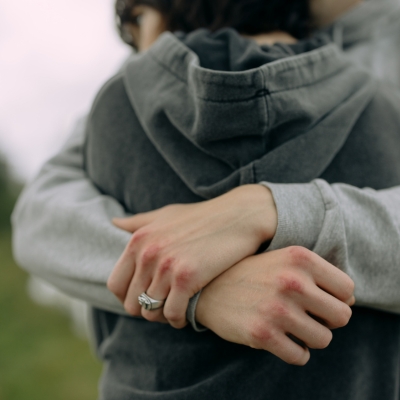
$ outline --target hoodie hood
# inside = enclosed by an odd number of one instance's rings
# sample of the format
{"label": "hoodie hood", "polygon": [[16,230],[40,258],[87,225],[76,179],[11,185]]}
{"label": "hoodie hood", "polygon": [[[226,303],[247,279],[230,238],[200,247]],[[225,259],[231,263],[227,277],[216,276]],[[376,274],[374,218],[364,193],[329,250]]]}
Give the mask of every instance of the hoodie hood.
{"label": "hoodie hood", "polygon": [[[286,183],[295,182],[307,182],[320,176],[344,144],[355,123],[375,93],[376,85],[369,75],[353,65],[336,45],[325,38],[316,38],[290,46],[277,45],[261,47],[251,40],[242,37],[233,29],[225,29],[213,34],[203,29],[188,35],[164,33],[149,51],[132,57],[123,70],[124,84],[133,107],[147,136],[166,161],[192,191],[205,199],[217,196],[239,185],[266,181]],[[198,165],[204,166],[200,171]]]}

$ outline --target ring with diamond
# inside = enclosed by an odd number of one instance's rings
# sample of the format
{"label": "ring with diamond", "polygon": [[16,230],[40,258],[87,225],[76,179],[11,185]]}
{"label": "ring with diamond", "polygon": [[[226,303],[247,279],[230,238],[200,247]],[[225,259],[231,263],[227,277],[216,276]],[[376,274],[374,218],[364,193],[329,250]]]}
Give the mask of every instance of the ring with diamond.
{"label": "ring with diamond", "polygon": [[139,303],[141,307],[147,310],[153,311],[161,308],[164,306],[165,300],[158,300],[154,299],[149,296],[144,292],[138,298]]}

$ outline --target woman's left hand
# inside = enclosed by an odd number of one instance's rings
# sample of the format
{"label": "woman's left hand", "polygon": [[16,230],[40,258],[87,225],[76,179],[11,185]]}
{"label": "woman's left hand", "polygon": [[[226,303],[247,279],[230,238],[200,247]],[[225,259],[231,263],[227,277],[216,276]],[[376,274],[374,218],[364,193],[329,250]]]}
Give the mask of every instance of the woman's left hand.
{"label": "woman's left hand", "polygon": [[[108,281],[108,288],[120,299],[128,313],[134,316],[142,316],[150,321],[170,323],[174,328],[183,328],[186,324],[186,312],[190,298],[223,272],[245,258],[256,253],[262,244],[273,238],[277,227],[277,213],[272,194],[269,189],[260,185],[247,185],[235,189],[217,198],[199,203],[183,205],[171,205],[155,211],[136,215],[125,219],[114,219],[114,224],[121,229],[134,233],[124,252],[115,267]],[[166,301],[163,309],[151,311],[142,309],[138,302],[138,296],[144,292],[155,299]]]}

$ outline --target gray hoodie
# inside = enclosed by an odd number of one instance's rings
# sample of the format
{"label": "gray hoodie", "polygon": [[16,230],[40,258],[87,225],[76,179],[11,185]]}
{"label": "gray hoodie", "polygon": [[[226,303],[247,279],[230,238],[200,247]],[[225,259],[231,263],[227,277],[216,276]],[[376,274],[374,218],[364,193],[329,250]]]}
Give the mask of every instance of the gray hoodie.
{"label": "gray hoodie", "polygon": [[[399,237],[398,220],[397,214],[394,212],[396,208],[395,206],[390,207],[390,205],[396,199],[395,195],[387,194],[384,192],[363,191],[355,189],[355,188],[342,185],[330,186],[324,181],[318,181],[311,184],[300,186],[302,185],[271,185],[278,203],[278,207],[280,212],[280,227],[274,244],[272,245],[278,246],[278,240],[281,240],[281,245],[290,244],[298,244],[293,242],[298,240],[302,244],[309,248],[315,249],[321,248],[321,252],[329,250],[330,252],[328,255],[338,261],[337,265],[345,270],[350,267],[352,271],[355,271],[352,277],[356,277],[363,284],[358,286],[361,291],[361,297],[358,295],[362,300],[365,299],[364,303],[381,308],[399,310],[398,293],[399,286],[398,281],[398,265],[396,262],[396,254],[397,248],[395,244]],[[94,235],[90,236],[85,236],[86,244],[74,247],[72,238],[70,243],[66,243],[63,239],[64,245],[57,244],[57,234],[61,238],[67,236],[69,229],[74,232],[79,231],[84,232],[89,224],[93,228],[97,227],[100,229],[105,228],[105,224],[101,222],[100,216],[115,215],[122,215],[122,210],[107,197],[99,197],[95,190],[87,186],[85,188],[86,191],[79,190],[71,191],[67,189],[64,193],[64,196],[60,197],[61,193],[60,187],[64,181],[67,185],[72,180],[76,180],[80,179],[80,163],[79,159],[81,152],[78,137],[78,147],[70,147],[71,150],[65,150],[64,155],[60,156],[52,163],[58,165],[58,169],[54,167],[50,169],[48,167],[44,169],[41,176],[36,182],[36,190],[34,185],[25,193],[25,197],[22,199],[15,215],[16,227],[16,252],[23,265],[41,275],[45,275],[47,279],[54,282],[60,286],[65,290],[78,296],[78,297],[85,298],[98,305],[110,309],[120,310],[110,296],[104,291],[104,281],[112,266],[113,261],[115,261],[113,254],[122,249],[122,242],[126,243],[128,236],[123,234],[122,232],[116,232],[107,224],[106,232],[99,236]],[[207,191],[215,189],[224,191],[231,186],[237,184],[237,179],[244,179],[241,182],[247,183],[246,179],[264,180],[262,179],[274,180],[275,172],[269,177],[261,177],[261,173],[269,168],[264,169],[263,165],[246,170],[246,166],[250,163],[246,163],[246,161],[254,160],[254,153],[257,157],[257,152],[260,146],[257,142],[257,137],[249,137],[246,143],[248,151],[246,153],[239,153],[250,158],[244,160],[239,157],[235,158],[235,154],[228,160],[223,160],[225,165],[228,165],[233,172],[233,176],[224,172],[222,175],[222,180],[213,175],[214,170],[211,170],[212,174],[208,174],[208,179],[211,175],[211,180],[205,183],[198,181],[196,177],[193,178],[192,174],[180,179],[185,183],[177,189],[182,189],[181,195],[182,197],[186,196],[185,190],[192,187],[197,190],[205,190],[205,192],[196,192],[192,189],[191,192],[197,195],[186,199],[195,201],[197,196],[208,197],[218,193],[218,191],[210,194]],[[350,54],[353,52],[356,58],[360,60],[360,54],[356,55],[357,51],[361,52],[362,46],[372,42],[367,40],[370,33],[373,32],[375,40],[373,43],[380,43],[377,38],[381,37],[383,42],[387,45],[396,41],[398,36],[393,35],[394,39],[391,39],[393,33],[390,29],[395,29],[396,25],[395,23],[389,24],[390,21],[394,14],[394,12],[389,14],[382,6],[380,12],[382,12],[381,18],[385,20],[385,24],[381,19],[380,21],[381,25],[376,25],[380,28],[378,29],[372,22],[378,23],[380,14],[375,9],[373,15],[367,13],[368,9],[371,10],[369,3],[367,3],[364,8],[360,8],[358,16],[365,18],[369,16],[371,20],[367,27],[369,27],[368,34],[366,38],[361,35],[367,32],[360,29],[356,42],[353,36],[352,46],[349,47],[349,43],[346,44],[346,40],[344,41],[346,49]],[[350,101],[354,112],[349,115],[345,113],[343,116],[347,118],[342,125],[348,128],[351,126],[352,117],[355,123],[360,114],[366,107],[369,101],[371,101],[372,97],[367,97],[373,95],[374,91],[373,87],[373,83],[366,74],[359,71],[354,75],[349,75],[352,77],[349,81],[349,87],[340,86],[347,90],[347,95],[359,95],[359,101]],[[133,321],[130,319],[119,318],[110,314],[106,319],[108,321],[105,327],[106,330],[110,328],[114,337],[118,337],[121,339],[111,341],[108,339],[102,342],[102,348],[101,348],[103,356],[112,358],[116,354],[124,347],[118,347],[127,341],[122,338],[128,338],[129,336],[125,332],[129,332],[133,325],[140,323],[137,321],[134,323],[124,321]],[[55,218],[58,218],[59,223],[62,222],[62,224],[52,228],[51,235],[54,246],[44,246],[44,240],[43,235],[47,229],[43,229],[43,224],[46,224],[46,217],[41,222],[41,227],[38,227],[37,220],[32,218],[33,214],[37,215],[37,211],[32,214],[32,207],[37,209],[43,209],[43,202],[40,207],[39,205],[42,199],[49,205],[52,205],[52,208],[47,207],[47,211],[54,210],[50,213],[54,214],[51,221],[54,226]],[[274,97],[279,103],[279,97],[284,104],[284,102],[290,100],[290,96],[285,96],[283,86],[279,87],[279,80],[271,79],[270,81],[269,92],[264,92],[258,93],[258,97],[254,97],[254,90],[251,97],[250,95],[247,99],[257,103],[259,102],[260,106],[259,110],[261,110],[262,104],[263,102],[265,111],[268,101],[264,100],[269,96]],[[318,69],[319,73],[322,74],[325,83],[329,75],[324,74],[330,71],[334,74],[335,68],[343,67],[347,66],[351,70],[352,70],[346,61],[340,57],[336,57],[335,54],[339,55],[336,49],[334,51],[332,46],[327,46],[332,50],[326,51],[327,47],[317,51],[319,55],[319,62],[324,62],[324,57],[320,55],[322,54],[326,55],[326,60],[332,60],[332,66],[330,62],[325,64],[327,71]],[[365,378],[368,374],[375,373],[375,369],[377,362],[372,357],[370,360],[370,369],[367,369],[361,380],[363,385],[357,385],[357,392],[360,397],[350,397],[353,398],[376,398],[372,396],[377,396],[376,388],[371,388],[372,382],[368,383]],[[212,346],[214,339],[207,335],[207,339],[192,339],[189,332],[183,341],[181,347],[185,343],[194,350],[193,343],[199,344],[204,343],[199,348],[199,349],[203,348],[201,352],[194,351],[196,356],[191,362],[195,364],[192,364],[187,360],[184,360],[187,365],[197,366],[203,364],[197,362],[197,357],[204,356],[204,349],[208,346],[214,347]],[[264,393],[270,393],[272,398],[280,393],[284,393],[286,388],[281,385],[277,385],[274,393],[270,387],[266,392],[264,391],[259,392],[259,394],[251,392],[245,388],[246,385],[252,386],[251,381],[258,382],[260,378],[256,380],[250,378],[246,380],[246,384],[240,385],[242,391],[236,391],[230,394],[228,398],[236,398],[232,396],[237,396],[241,395],[241,397],[248,395],[250,393],[254,393],[249,398],[255,398],[259,395],[264,397]],[[383,331],[391,332],[393,333],[383,336],[393,337],[394,325],[389,322],[382,322],[380,319],[382,314],[378,313],[372,317],[369,315],[370,323],[366,325],[361,324],[362,328],[361,332],[353,332],[356,334],[353,336],[358,338],[362,336],[362,332],[373,329],[374,324],[380,325]],[[71,213],[65,215],[65,210],[72,204],[90,207],[97,208],[98,215],[92,212],[87,215],[89,213],[82,213],[81,215],[85,214],[84,219],[79,222],[76,220],[71,220]],[[102,261],[105,269],[99,268],[99,264],[96,265],[97,270],[96,271],[90,266],[92,265],[91,254],[88,250],[92,245],[94,255],[96,248],[102,247],[102,243],[111,250],[105,254],[106,259]],[[357,218],[360,214],[360,210],[365,213],[361,215],[370,215],[371,211],[379,210],[381,218],[378,222],[374,219],[366,221],[369,228],[368,232],[364,229],[363,233],[368,237],[357,238],[362,230],[360,227],[360,220],[357,226]],[[230,393],[228,389],[232,383],[232,378],[234,379],[235,374],[228,376],[228,380],[216,382],[215,379],[211,379],[215,374],[210,377],[209,383],[213,386],[202,386],[207,388],[207,393],[213,393],[212,387],[217,388],[222,391],[220,393],[228,395]],[[146,393],[136,394],[136,398],[179,398],[176,392],[170,392],[166,393],[163,388],[161,381],[151,381],[147,387],[159,387],[160,392],[159,395],[165,397],[147,397],[150,396],[156,396],[156,394]],[[194,141],[198,147],[205,146],[207,147],[205,151],[211,153],[213,159],[216,159],[225,153],[223,152],[218,153],[218,146],[214,146],[213,141],[206,137],[204,139],[204,135],[200,135],[199,139],[204,141],[198,146],[199,142],[195,140]],[[340,116],[340,110],[334,108],[335,101],[338,102],[338,96],[343,95],[343,93],[338,93],[334,92],[335,96],[332,96],[332,99],[323,99],[320,106],[326,111],[327,115],[335,114],[338,111]],[[292,178],[285,180],[284,176],[286,169],[281,167],[281,173],[283,173],[283,180],[280,179],[276,182],[289,182],[294,181],[307,182],[312,179],[321,175],[324,170],[327,171],[327,169],[321,168],[320,172],[311,177],[307,175],[307,168],[296,169],[300,174],[305,174],[305,178],[296,179]],[[173,148],[171,149],[162,146],[163,155],[163,159],[169,161],[168,165],[182,161],[180,158],[180,152],[176,153]],[[273,150],[278,149],[287,143],[290,143],[291,136],[282,139],[278,133],[275,139],[275,143],[269,143],[271,147],[270,148],[269,155],[273,154]],[[357,344],[347,340],[346,343],[350,343],[357,351],[352,355],[356,355],[362,346],[364,350],[362,354],[368,353],[367,349],[376,355],[379,349],[373,350],[372,344],[368,342],[362,343],[357,347]],[[219,357],[214,360],[215,369],[222,371],[221,368],[232,368],[232,362],[222,356],[218,353]],[[388,369],[383,371],[383,375],[376,374],[376,382],[378,383],[381,378],[385,377],[385,379],[392,375],[395,370],[391,367],[392,363],[386,358],[383,364],[388,365]],[[32,235],[32,229],[43,230],[41,238],[37,240],[36,245],[29,248],[23,245],[29,237],[30,243],[34,239],[34,235]],[[215,104],[226,99],[214,98],[219,94],[212,91],[212,81],[210,80],[210,85],[203,85],[210,91],[205,93],[208,97],[204,97],[204,100],[217,100]],[[373,186],[377,189],[398,184],[395,177],[393,177],[393,181],[390,181],[389,177],[386,177],[386,182],[381,182],[382,186],[379,186],[379,182],[375,183],[365,183],[369,186]],[[198,390],[190,393],[183,391],[181,398],[201,398],[202,392],[201,388]],[[384,264],[384,272],[377,274],[376,265],[377,259],[376,254],[386,253],[386,257],[379,259],[380,265]],[[320,393],[317,389],[311,390],[308,384],[304,384],[303,392],[307,398],[312,398],[309,393]],[[71,245],[75,252],[75,255],[70,255],[61,261],[59,261],[59,253],[64,251],[66,254],[70,252],[69,247]],[[318,82],[313,77],[307,76],[307,71],[311,71],[304,67],[305,75],[300,77],[300,79],[304,79],[304,83],[308,79],[314,85]],[[244,81],[247,86],[255,85],[251,89],[257,88],[261,89],[265,89],[265,84],[264,86],[259,82]],[[223,353],[231,354],[232,350],[231,348],[227,349],[227,344],[216,342],[216,346],[221,348]],[[299,211],[302,207],[304,211],[308,206],[308,213],[303,214],[302,212],[297,213],[295,207],[287,205],[290,200],[296,199],[295,205]],[[153,197],[151,198],[147,198],[151,203],[145,202],[147,207],[156,207],[158,201],[164,201]],[[254,359],[250,354],[244,355],[242,361],[246,359],[246,357],[250,357],[252,360],[249,359],[250,365],[260,365],[260,360]],[[348,241],[347,237],[350,237],[350,240],[356,241],[358,245],[353,248],[351,252],[347,251],[348,245]],[[354,208],[348,207],[349,218],[344,218],[342,213],[346,212],[346,207],[342,206],[347,204],[353,205],[356,204],[359,206]],[[151,327],[146,324],[146,326],[137,327],[132,333],[138,332],[143,329],[146,330],[154,330],[155,328]],[[359,182],[348,182],[354,185],[363,186],[362,176],[357,178],[352,175],[352,179],[359,179]],[[301,115],[299,119],[304,122],[304,116],[308,117],[314,113],[312,108],[303,115]],[[109,390],[115,391],[115,382],[122,382],[117,380],[108,378],[108,383],[113,382]],[[389,380],[386,380],[387,384],[386,386],[389,391],[397,385],[395,380],[388,384]],[[391,47],[392,52],[388,51],[386,59],[395,60],[397,52],[390,58],[394,48],[397,47]],[[137,374],[139,381],[139,388],[141,384],[145,385],[146,379],[141,374]],[[228,176],[228,186],[223,186],[222,189],[218,189],[218,184],[223,181],[223,185],[227,182],[223,180]],[[135,363],[130,358],[125,367],[128,368],[134,368]],[[372,54],[378,53],[383,50],[379,47],[376,52],[363,53],[366,59]],[[358,268],[360,258],[367,258],[367,263]],[[332,377],[332,375],[337,379],[338,375],[333,374],[333,369],[327,371],[327,378]],[[388,346],[386,350],[396,356],[397,353],[393,347]],[[277,157],[275,162],[269,164],[273,166],[279,165],[279,159],[282,164],[282,157]],[[352,364],[354,369],[361,370],[367,366],[363,365],[358,365]],[[301,65],[297,64],[298,57],[303,57],[299,55],[294,63],[296,65],[296,69],[303,71]],[[233,96],[237,95],[233,90],[227,94],[230,96],[229,101],[233,100]],[[193,375],[193,379],[201,378],[203,372],[199,371],[199,373]],[[308,370],[307,376],[311,377],[317,378],[318,376]],[[347,385],[345,390],[356,390],[354,385]],[[342,140],[346,136],[346,132],[338,132],[336,139],[342,134]],[[292,371],[291,370],[290,375],[295,383],[296,372]],[[163,137],[159,138],[153,139],[153,143],[160,143],[163,139]],[[294,221],[298,221],[302,222],[300,218],[306,218],[307,220],[303,222],[303,225],[294,223]],[[292,82],[290,77],[280,84],[284,85]],[[77,167],[74,171],[71,161],[75,158]],[[310,234],[306,234],[298,235],[302,227],[304,233],[308,229]],[[329,247],[332,237],[339,242],[333,242],[333,246]],[[102,339],[106,339],[109,335],[103,331],[102,334],[103,335]],[[272,130],[279,128],[279,121],[278,125],[272,124]],[[260,144],[262,145],[264,150],[267,148],[268,144],[264,142]],[[315,125],[316,128],[320,127],[319,121],[314,120]],[[306,132],[312,132],[312,129],[309,129],[310,125],[306,125]],[[177,351],[177,359],[181,363],[182,358]],[[239,174],[240,178],[238,178],[238,173],[234,171],[243,170],[244,170],[243,174]],[[157,332],[148,332],[148,334],[157,337]],[[321,147],[322,146],[318,145],[316,154],[319,155]],[[371,397],[365,397],[368,395],[363,391],[368,389]],[[63,211],[64,215],[62,216],[58,215],[57,210]],[[55,195],[58,199],[56,206],[56,202],[51,200]],[[136,200],[132,197],[132,201],[142,201],[138,195]],[[323,157],[319,161],[327,163],[327,159]],[[364,255],[360,256],[361,253],[365,252],[365,248],[367,248],[367,256]],[[175,333],[171,334],[170,338],[172,341],[175,337]],[[274,68],[269,67],[264,69],[268,71],[274,70]],[[137,343],[140,348],[146,348],[143,344]],[[236,100],[246,100],[242,97],[236,97]],[[63,164],[72,166],[69,168],[63,168]],[[185,169],[175,167],[175,170],[183,171]],[[341,233],[337,235],[332,235],[332,231]],[[335,360],[335,358],[330,356],[325,356],[331,360]],[[167,361],[171,354],[165,354],[166,359]],[[77,189],[81,188],[83,180],[81,182],[77,187]],[[140,356],[140,352],[136,352],[134,357]],[[275,76],[279,76],[281,72],[277,67],[278,72]],[[334,200],[332,202],[326,201],[329,197]],[[85,284],[88,289],[84,291],[82,288]],[[155,377],[154,372],[146,375]],[[338,140],[338,149],[341,149],[339,138]],[[307,160],[300,165],[307,166]],[[393,163],[389,162],[389,167],[395,164],[395,159]],[[148,353],[144,359],[151,359]],[[117,370],[111,368],[110,371],[111,374]],[[318,108],[316,115],[321,112],[321,108]],[[290,196],[281,195],[286,191]],[[278,397],[281,398],[290,398],[290,393],[285,397]],[[315,167],[316,164],[310,163],[310,167]],[[39,188],[41,189],[36,194],[32,194]],[[385,237],[384,243],[382,243],[381,236]],[[382,281],[385,286],[385,290],[382,290]],[[132,93],[130,93],[132,102],[136,101],[132,97]],[[289,132],[290,135],[290,129],[285,128],[285,132]],[[103,190],[105,192],[114,193],[110,190]],[[389,321],[391,317],[387,317],[384,321]],[[180,336],[176,336],[176,340],[181,340]],[[145,122],[140,121],[142,126],[145,126]],[[391,358],[396,364],[396,357]],[[277,63],[285,64],[285,61],[280,61]],[[116,362],[121,362],[121,360],[115,360],[115,358],[112,360]],[[334,214],[336,209],[336,217],[331,218]],[[239,96],[242,96],[243,92],[241,89]],[[237,354],[241,354],[242,350],[238,350]],[[378,398],[395,398],[395,397],[380,397]],[[396,150],[397,147],[394,145],[392,150]],[[303,202],[299,202],[299,199],[308,201]],[[329,181],[329,175],[324,178]],[[281,206],[281,205],[286,203],[286,208]],[[348,221],[350,221],[350,236]],[[372,260],[371,258],[372,254],[376,257]],[[243,369],[236,369],[236,373]],[[168,378],[168,382],[172,382],[174,381]],[[117,398],[124,398],[122,394]],[[349,35],[354,34],[355,33],[350,31]],[[270,87],[276,85],[271,91]],[[257,125],[259,132],[261,126]],[[132,207],[126,207],[134,210],[136,209]],[[190,368],[188,368],[188,374],[190,375]],[[255,177],[250,176],[255,172]],[[393,23],[399,20],[393,19]],[[290,120],[284,121],[290,124]],[[54,178],[54,184],[50,183]],[[276,377],[279,381],[279,373]],[[334,388],[333,388],[330,392],[334,393]],[[318,128],[317,130],[316,137],[318,137]],[[238,356],[237,362],[239,362],[240,357]],[[276,109],[274,109],[275,115],[276,118]],[[232,136],[231,136],[226,139],[232,139]],[[189,164],[192,160],[192,156],[189,161]],[[187,64],[180,63],[181,66]],[[388,104],[393,103],[393,99]],[[267,132],[267,127],[265,127],[265,132]],[[150,131],[150,130],[146,131],[147,135]],[[336,247],[338,243],[341,247]],[[347,352],[347,356],[349,356],[350,352]],[[133,392],[129,392],[130,396],[131,396]],[[337,62],[339,58],[342,61]],[[204,153],[204,147],[201,149]],[[337,133],[336,130],[332,135]],[[328,167],[329,163],[324,166]],[[323,396],[324,399],[329,397]],[[344,29],[344,33],[346,33],[346,29]],[[365,42],[359,38],[366,40]],[[220,135],[219,139],[223,139]],[[145,210],[141,208],[139,211]],[[388,230],[390,234],[386,234]],[[82,242],[80,238],[78,242]],[[394,242],[394,246],[390,244]],[[113,329],[116,327],[118,328],[117,330]],[[284,376],[288,376],[285,372]],[[293,113],[290,117],[293,118]],[[203,131],[200,132],[207,132],[207,130]],[[68,156],[70,161],[67,161]],[[355,214],[352,219],[352,214]],[[372,339],[375,336],[371,335]],[[347,391],[348,395],[351,392]],[[127,202],[125,199],[125,206]],[[80,212],[84,211],[82,208]],[[312,221],[310,224],[308,220]],[[365,318],[362,316],[358,318]],[[387,173],[390,175],[389,170]],[[260,177],[256,174],[259,173]],[[21,232],[25,229],[24,233]],[[47,235],[51,234],[46,232]],[[384,4],[390,4],[385,2]],[[186,50],[186,56],[188,53]],[[295,77],[297,80],[299,77]],[[310,91],[310,97],[312,94]],[[312,140],[310,143],[314,143]],[[167,158],[169,153],[169,159]],[[115,197],[118,197],[116,193]],[[141,335],[139,335],[138,341]],[[157,353],[161,356],[161,353]],[[365,387],[362,391],[362,387]],[[357,11],[356,9],[353,14]],[[385,224],[382,223],[384,220]],[[387,94],[385,98],[387,99]],[[342,201],[337,201],[338,199]]]}
{"label": "gray hoodie", "polygon": [[[399,93],[353,64],[334,43],[319,37],[289,46],[259,46],[228,28],[212,34],[203,29],[179,38],[165,33],[149,51],[132,57],[120,73],[105,85],[95,102],[87,123],[86,169],[90,178],[102,193],[113,196],[131,213],[144,212],[169,204],[195,202],[220,195],[239,185],[261,182],[300,183],[319,178],[331,183],[338,182],[381,189],[400,184],[400,134]],[[104,360],[113,360],[103,378],[103,392],[106,399],[118,392],[118,399],[127,397],[168,399],[201,398],[204,391],[218,398],[265,398],[300,399],[341,398],[391,398],[398,382],[395,372],[381,366],[400,361],[400,316],[355,307],[350,325],[335,333],[335,340],[327,350],[313,353],[311,363],[305,368],[296,370],[278,361],[269,354],[227,343],[210,333],[198,336],[189,328],[178,333],[170,327],[115,315],[99,310],[95,312],[100,354]],[[291,376],[292,389],[286,391],[272,383],[286,376]],[[349,383],[338,385],[349,373],[342,367],[346,360],[348,369],[359,371]],[[327,259],[337,265],[337,255],[330,255]],[[130,371],[129,379],[122,377],[122,371]],[[386,389],[377,383],[385,377]],[[333,381],[321,383],[328,374]],[[174,360],[174,367],[162,369]],[[262,381],[261,375],[269,376],[270,380]],[[371,345],[384,340],[378,347]],[[375,374],[373,383],[368,377]],[[359,335],[368,330],[368,335]]]}

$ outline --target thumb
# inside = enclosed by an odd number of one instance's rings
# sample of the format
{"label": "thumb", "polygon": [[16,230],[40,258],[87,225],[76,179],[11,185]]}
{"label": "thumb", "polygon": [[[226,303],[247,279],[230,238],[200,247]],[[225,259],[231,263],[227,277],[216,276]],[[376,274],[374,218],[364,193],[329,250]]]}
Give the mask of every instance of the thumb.
{"label": "thumb", "polygon": [[112,222],[116,227],[126,231],[132,233],[136,231],[144,226],[149,224],[154,221],[156,217],[152,211],[147,213],[143,213],[135,215],[130,217],[122,218],[112,218]]}

